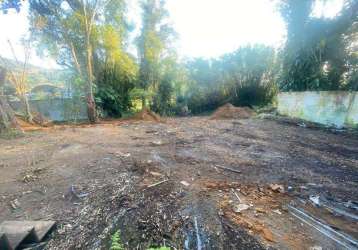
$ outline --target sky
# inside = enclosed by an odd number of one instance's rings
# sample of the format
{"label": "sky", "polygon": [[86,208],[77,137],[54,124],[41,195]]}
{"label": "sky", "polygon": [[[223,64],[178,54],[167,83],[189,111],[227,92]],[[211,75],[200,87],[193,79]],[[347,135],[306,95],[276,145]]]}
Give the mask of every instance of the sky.
{"label": "sky", "polygon": [[[277,48],[283,45],[285,38],[285,26],[283,21],[278,12],[275,4],[276,0],[168,0],[167,5],[170,15],[170,21],[178,34],[179,39],[176,45],[178,52],[181,57],[203,57],[207,58],[214,57],[233,51],[239,47],[249,44],[260,43],[276,47]],[[15,52],[19,60],[23,59],[24,50],[20,45],[21,37],[25,36],[28,29],[27,12],[27,8],[25,5],[20,13],[12,12],[6,15],[0,13],[0,28],[1,32],[0,41],[0,55],[9,58],[13,58],[7,39],[11,41],[15,48]],[[312,15],[316,16],[333,17],[342,9],[343,0],[329,0],[324,4],[318,0]],[[128,17],[138,25],[132,36],[133,37],[139,32],[140,26],[140,10],[138,6],[138,0],[129,0],[129,6]],[[30,62],[35,65],[47,68],[54,68],[58,67],[52,58],[39,58],[33,50]],[[134,51],[134,46],[132,45],[130,50]]]}

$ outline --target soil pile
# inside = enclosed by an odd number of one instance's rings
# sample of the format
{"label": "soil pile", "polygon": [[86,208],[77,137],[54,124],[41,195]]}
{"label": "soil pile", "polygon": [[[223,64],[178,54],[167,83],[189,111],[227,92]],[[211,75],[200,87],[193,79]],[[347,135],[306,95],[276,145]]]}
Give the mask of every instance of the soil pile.
{"label": "soil pile", "polygon": [[248,107],[236,107],[229,103],[222,106],[220,107],[212,114],[211,119],[246,119],[252,117],[255,113],[253,110]]}
{"label": "soil pile", "polygon": [[157,114],[153,112],[146,108],[143,109],[143,110],[138,113],[134,116],[134,119],[139,120],[148,121],[161,122],[161,117]]}

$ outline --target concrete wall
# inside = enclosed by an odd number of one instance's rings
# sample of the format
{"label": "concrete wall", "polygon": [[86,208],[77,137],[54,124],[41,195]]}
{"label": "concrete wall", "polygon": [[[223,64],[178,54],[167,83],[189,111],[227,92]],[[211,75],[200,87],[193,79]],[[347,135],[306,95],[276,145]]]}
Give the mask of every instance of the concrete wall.
{"label": "concrete wall", "polygon": [[[87,119],[87,109],[85,99],[57,98],[56,99],[34,100],[30,100],[30,108],[40,113],[49,119],[53,121],[65,121],[82,120]],[[11,101],[10,104],[16,112],[22,112],[22,104],[18,101]]]}
{"label": "concrete wall", "polygon": [[332,125],[338,127],[358,127],[358,92],[334,91],[321,91],[317,92],[283,92],[278,95],[278,111],[280,114],[302,119],[327,125]]}

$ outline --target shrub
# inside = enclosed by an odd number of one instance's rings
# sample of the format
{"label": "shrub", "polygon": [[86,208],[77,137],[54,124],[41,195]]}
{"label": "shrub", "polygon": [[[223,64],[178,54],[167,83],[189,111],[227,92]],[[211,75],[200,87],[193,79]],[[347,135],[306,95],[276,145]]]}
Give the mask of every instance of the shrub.
{"label": "shrub", "polygon": [[129,110],[131,106],[131,102],[130,93],[134,86],[135,80],[130,76],[121,70],[119,66],[115,64],[113,65],[107,64],[100,73],[97,80],[96,102],[103,110],[108,116],[121,117],[123,113]]}

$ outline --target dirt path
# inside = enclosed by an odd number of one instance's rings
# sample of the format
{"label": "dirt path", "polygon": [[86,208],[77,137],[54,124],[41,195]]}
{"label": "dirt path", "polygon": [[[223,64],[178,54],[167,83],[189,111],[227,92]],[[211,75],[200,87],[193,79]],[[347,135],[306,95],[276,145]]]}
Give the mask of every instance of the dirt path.
{"label": "dirt path", "polygon": [[[66,249],[70,248],[87,249],[106,248],[112,231],[120,229],[123,241],[131,249],[135,248],[144,249],[152,245],[167,245],[180,249],[265,249],[270,247],[282,249],[308,249],[313,246],[325,249],[342,249],[341,243],[334,242],[291,214],[290,205],[303,210],[338,230],[358,239],[358,222],[348,216],[338,216],[325,206],[336,208],[349,207],[348,215],[355,215],[358,189],[358,138],[347,134],[335,134],[326,131],[304,128],[269,120],[256,119],[238,120],[211,120],[205,117],[193,118],[168,119],[166,123],[138,122],[115,122],[93,126],[67,127],[29,133],[26,137],[12,140],[0,140],[0,221],[11,219],[56,219],[59,223],[58,230],[48,244],[48,249]],[[284,192],[275,192],[269,184],[278,184],[284,186]],[[315,207],[308,199],[319,195],[320,207]]]}

